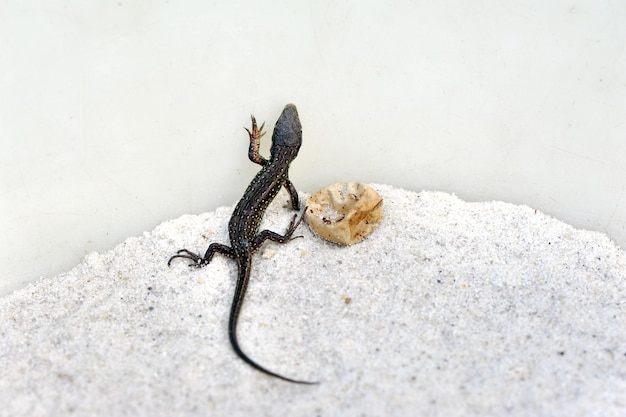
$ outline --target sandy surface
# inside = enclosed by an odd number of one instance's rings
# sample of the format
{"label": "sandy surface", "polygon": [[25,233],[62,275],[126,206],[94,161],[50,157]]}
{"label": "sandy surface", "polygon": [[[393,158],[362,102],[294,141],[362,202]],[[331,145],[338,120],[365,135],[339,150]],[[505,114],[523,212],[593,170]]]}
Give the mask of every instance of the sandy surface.
{"label": "sandy surface", "polygon": [[[142,236],[128,239],[109,252],[89,254],[75,269],[55,277],[47,277],[0,300],[0,416],[242,416],[389,416],[393,415],[448,416],[626,416],[626,255],[603,234],[578,230],[528,207],[495,202],[467,203],[445,193],[404,191],[387,186],[374,185],[384,198],[384,220],[367,240],[351,247],[340,247],[318,239],[302,224],[297,233],[305,237],[282,245],[267,243],[255,257],[248,295],[241,316],[239,334],[243,349],[268,368],[290,377],[322,381],[318,386],[299,386],[268,377],[250,368],[235,356],[228,344],[226,326],[236,271],[234,262],[219,256],[206,269],[192,270],[182,261],[168,268],[165,261],[180,247],[203,252],[211,241],[227,243],[227,224],[232,208],[168,221]],[[283,207],[287,197],[282,193],[266,214],[265,227],[283,233],[293,213]]]}

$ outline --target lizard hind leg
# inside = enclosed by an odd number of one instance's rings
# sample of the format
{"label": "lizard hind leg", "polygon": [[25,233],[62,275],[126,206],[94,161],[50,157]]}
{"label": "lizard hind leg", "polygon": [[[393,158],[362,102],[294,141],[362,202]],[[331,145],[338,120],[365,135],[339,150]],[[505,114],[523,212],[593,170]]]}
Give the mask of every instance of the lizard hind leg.
{"label": "lizard hind leg", "polygon": [[302,221],[304,217],[304,211],[298,220],[298,214],[294,215],[286,232],[283,236],[275,232],[266,229],[260,232],[254,240],[252,244],[252,250],[255,251],[267,240],[279,243],[286,243],[294,239],[302,237],[303,236],[298,236],[292,237],[293,234]]}
{"label": "lizard hind leg", "polygon": [[199,255],[186,249],[179,250],[176,255],[172,256],[168,261],[168,266],[170,266],[173,259],[179,258],[192,260],[192,263],[188,266],[197,268],[201,268],[209,264],[216,252],[228,257],[232,258],[236,255],[231,247],[217,243],[212,243],[208,248],[204,256]]}

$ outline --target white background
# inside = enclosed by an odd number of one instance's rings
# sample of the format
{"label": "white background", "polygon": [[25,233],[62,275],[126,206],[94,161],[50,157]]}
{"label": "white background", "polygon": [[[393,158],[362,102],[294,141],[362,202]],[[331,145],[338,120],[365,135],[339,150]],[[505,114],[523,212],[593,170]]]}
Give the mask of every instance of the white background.
{"label": "white background", "polygon": [[0,5],[0,295],[43,276],[53,276],[76,265],[87,252],[105,250],[168,219],[235,203],[259,167],[247,160],[247,126],[251,112],[271,128],[286,102],[297,103],[304,129],[304,145],[290,172],[297,189],[312,192],[333,182],[352,180],[382,183],[417,191],[424,189],[451,192],[468,201],[497,200],[529,205],[578,227],[605,232],[623,247],[626,239],[626,3],[619,1],[362,1],[117,1],[4,1]]}

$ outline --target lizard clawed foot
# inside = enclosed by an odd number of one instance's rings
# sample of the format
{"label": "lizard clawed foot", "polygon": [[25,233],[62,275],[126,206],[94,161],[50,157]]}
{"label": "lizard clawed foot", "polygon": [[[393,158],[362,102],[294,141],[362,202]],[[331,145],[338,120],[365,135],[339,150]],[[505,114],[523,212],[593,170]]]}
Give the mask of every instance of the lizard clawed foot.
{"label": "lizard clawed foot", "polygon": [[252,124],[251,129],[243,128],[248,132],[250,144],[249,145],[248,158],[253,162],[264,166],[268,161],[260,155],[259,151],[260,145],[260,138],[266,134],[263,130],[265,124],[264,122],[259,129],[255,117],[251,114],[251,118]]}
{"label": "lizard clawed foot", "polygon": [[303,238],[303,236],[301,235],[292,237],[292,235],[298,227],[304,218],[304,216],[306,212],[306,207],[305,209],[300,217],[296,223],[296,218],[297,220],[298,216],[297,214],[294,215],[291,221],[285,236],[288,240],[286,241],[290,241],[299,238]]}
{"label": "lizard clawed foot", "polygon": [[194,262],[188,265],[191,267],[200,268],[204,266],[208,263],[203,257],[186,249],[182,249],[178,251],[177,250],[177,254],[171,257],[168,261],[168,266],[170,266],[173,259],[179,258],[188,259]]}
{"label": "lizard clawed foot", "polygon": [[252,123],[251,130],[248,130],[250,129],[244,127],[244,129],[248,132],[251,141],[256,141],[260,140],[261,137],[265,135],[265,132],[263,132],[263,127],[264,129],[265,122],[262,124],[260,128],[257,127],[257,123],[255,117],[251,114],[251,119]]}

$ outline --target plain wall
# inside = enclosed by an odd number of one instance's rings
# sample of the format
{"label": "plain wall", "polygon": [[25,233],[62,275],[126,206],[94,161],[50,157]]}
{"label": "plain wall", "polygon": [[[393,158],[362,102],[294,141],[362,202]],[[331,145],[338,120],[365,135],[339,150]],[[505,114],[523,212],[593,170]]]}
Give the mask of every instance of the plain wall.
{"label": "plain wall", "polygon": [[605,232],[623,247],[626,237],[626,3],[585,1],[363,1],[205,1],[151,2],[121,1],[10,1],[0,4],[0,292],[5,294],[42,276],[53,276],[76,265],[87,252],[105,250],[168,219],[235,203],[259,168],[247,160],[247,134],[250,112],[271,128],[285,103],[296,102],[304,128],[304,144],[290,174],[297,189],[312,192],[334,182],[351,180],[389,184],[411,190],[442,190],[470,201],[497,200],[529,205],[578,227]]}

